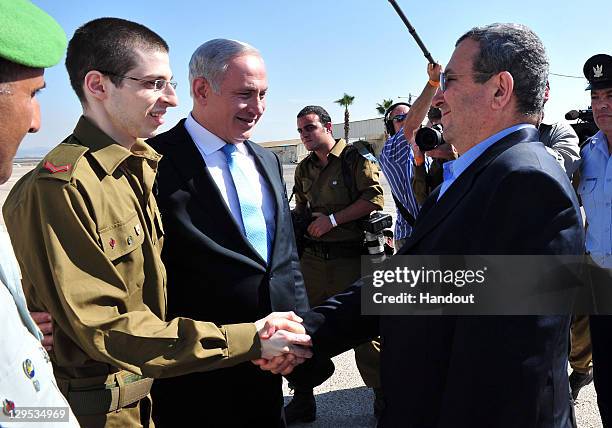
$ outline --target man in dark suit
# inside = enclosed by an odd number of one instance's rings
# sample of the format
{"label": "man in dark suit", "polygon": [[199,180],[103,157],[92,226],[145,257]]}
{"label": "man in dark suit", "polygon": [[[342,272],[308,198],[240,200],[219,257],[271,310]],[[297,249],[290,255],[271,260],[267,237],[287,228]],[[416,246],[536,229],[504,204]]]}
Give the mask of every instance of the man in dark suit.
{"label": "man in dark suit", "polygon": [[[549,63],[540,39],[528,28],[514,24],[495,24],[471,30],[461,37],[441,79],[441,87],[433,102],[441,109],[446,141],[454,146],[460,154],[458,160],[445,164],[445,181],[430,195],[419,215],[414,230],[399,254],[492,254],[499,255],[580,254],[583,250],[583,235],[576,197],[565,173],[538,140],[537,121],[541,112]],[[568,390],[567,363],[569,316],[360,316],[360,282],[305,315],[306,330],[312,335],[314,354],[333,355],[380,333],[382,338],[381,375],[386,404],[380,423],[384,427],[446,428],[509,427],[566,428],[572,425]]]}
{"label": "man in dark suit", "polygon": [[[162,255],[168,274],[168,316],[196,317],[220,324],[249,322],[273,311],[308,310],[308,304],[297,256],[281,163],[277,156],[248,140],[255,125],[265,110],[265,97],[268,85],[264,63],[258,51],[245,43],[223,39],[216,39],[205,43],[195,51],[189,64],[193,111],[169,131],[150,140],[150,144],[164,157],[159,166],[157,199],[163,219],[166,239]],[[283,426],[281,376],[265,372],[248,362],[232,368],[156,381],[152,394],[157,405],[154,417],[157,426],[175,426],[176,412],[188,412],[190,419],[212,427]],[[274,371],[281,374],[299,360],[290,358]]]}

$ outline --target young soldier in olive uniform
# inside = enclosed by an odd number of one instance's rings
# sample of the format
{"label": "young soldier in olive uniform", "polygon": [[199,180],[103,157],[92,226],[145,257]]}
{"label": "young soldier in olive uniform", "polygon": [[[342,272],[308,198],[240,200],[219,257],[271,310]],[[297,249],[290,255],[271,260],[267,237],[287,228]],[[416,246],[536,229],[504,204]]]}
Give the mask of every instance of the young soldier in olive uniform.
{"label": "young soldier in olive uniform", "polygon": [[[35,425],[65,427],[78,427],[78,422],[70,410],[66,400],[57,387],[49,357],[41,341],[43,336],[28,311],[21,284],[21,276],[6,229],[0,225],[0,400],[2,408],[0,415],[0,425],[6,427]],[[26,0],[0,0],[0,116],[2,120],[0,127],[0,185],[8,180],[12,172],[13,158],[24,136],[29,132],[37,132],[41,124],[39,104],[35,95],[45,86],[44,68],[57,64],[63,55],[66,45],[65,33],[54,19]],[[31,408],[28,416],[27,408]]]}
{"label": "young soldier in olive uniform", "polygon": [[[308,210],[312,212],[313,220],[307,229],[305,249],[300,261],[310,305],[315,306],[346,288],[361,276],[360,260],[363,253],[364,231],[357,220],[384,206],[383,189],[379,183],[379,168],[356,151],[344,159],[349,149],[344,139],[334,140],[330,116],[321,106],[307,106],[297,114],[298,131],[306,149],[312,152],[297,166],[295,173],[295,184],[296,210],[301,213]],[[380,387],[378,344],[367,343],[355,349],[357,365],[366,385],[376,390]],[[301,391],[296,386],[294,401],[286,409],[287,418],[290,422],[297,413],[297,419],[309,420],[314,413],[314,401],[311,390]],[[345,176],[350,179],[350,183],[346,183]]]}
{"label": "young soldier in olive uniform", "polygon": [[[278,332],[267,340],[273,329],[264,319],[252,324],[237,324],[224,326],[183,318],[166,321],[166,275],[160,256],[164,233],[153,192],[155,173],[160,156],[140,138],[153,136],[162,122],[166,109],[177,105],[166,43],[156,34],[142,25],[115,18],[103,18],[89,22],[78,29],[69,44],[66,62],[72,85],[82,103],[84,113],[71,136],[50,152],[38,166],[15,185],[4,207],[4,214],[24,276],[23,281],[30,309],[50,311],[55,323],[55,340],[52,358],[58,383],[83,426],[149,426],[151,406],[148,394],[154,377],[164,377],[225,367],[258,358],[263,354],[280,355],[278,346],[291,346],[291,340],[305,343],[306,337]],[[298,330],[302,327],[285,319],[280,325]]]}

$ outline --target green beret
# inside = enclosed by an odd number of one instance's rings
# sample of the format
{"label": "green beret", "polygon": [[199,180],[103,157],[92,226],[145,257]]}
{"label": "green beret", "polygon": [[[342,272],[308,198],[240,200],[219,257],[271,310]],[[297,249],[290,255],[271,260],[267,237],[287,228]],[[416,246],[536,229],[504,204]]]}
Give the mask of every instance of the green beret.
{"label": "green beret", "polygon": [[27,0],[0,0],[0,56],[15,63],[34,68],[44,68],[52,66],[58,63],[62,57],[67,45],[65,32],[55,20],[42,10]]}

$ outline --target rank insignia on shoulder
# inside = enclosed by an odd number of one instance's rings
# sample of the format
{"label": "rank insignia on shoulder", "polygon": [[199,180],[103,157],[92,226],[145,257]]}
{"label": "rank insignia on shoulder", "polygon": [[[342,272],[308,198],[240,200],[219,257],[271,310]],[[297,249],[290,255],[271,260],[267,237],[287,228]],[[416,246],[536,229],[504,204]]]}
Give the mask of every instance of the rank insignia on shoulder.
{"label": "rank insignia on shoulder", "polygon": [[49,161],[46,161],[43,166],[46,169],[53,174],[60,172],[67,172],[70,170],[71,166],[70,164],[62,165],[55,165]]}
{"label": "rank insignia on shoulder", "polygon": [[2,403],[3,407],[3,411],[4,415],[9,416],[14,416],[15,412],[15,406],[14,402],[7,399],[4,399]]}
{"label": "rank insignia on shoulder", "polygon": [[22,365],[24,372],[29,379],[32,379],[35,375],[35,370],[31,360],[30,359],[26,359],[23,363]]}

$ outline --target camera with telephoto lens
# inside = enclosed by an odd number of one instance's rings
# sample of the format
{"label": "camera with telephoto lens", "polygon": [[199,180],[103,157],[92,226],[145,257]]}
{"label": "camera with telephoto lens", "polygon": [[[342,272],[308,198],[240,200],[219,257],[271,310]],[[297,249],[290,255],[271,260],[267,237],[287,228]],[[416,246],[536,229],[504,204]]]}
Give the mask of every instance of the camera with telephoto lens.
{"label": "camera with telephoto lens", "polygon": [[381,255],[387,253],[386,248],[386,242],[385,229],[392,227],[392,218],[389,214],[385,214],[380,212],[373,213],[367,218],[361,221],[361,226],[365,232],[365,246],[367,250],[367,255]]}
{"label": "camera with telephoto lens", "polygon": [[576,120],[576,122],[571,124],[575,131],[579,139],[579,146],[581,146],[592,136],[598,131],[598,128],[594,121],[592,107],[590,106],[586,109],[572,110],[566,113],[565,118],[567,120]]}
{"label": "camera with telephoto lens", "polygon": [[443,129],[441,124],[435,124],[431,128],[425,127],[418,129],[415,135],[415,141],[421,152],[426,152],[434,149],[444,143],[443,134]]}

